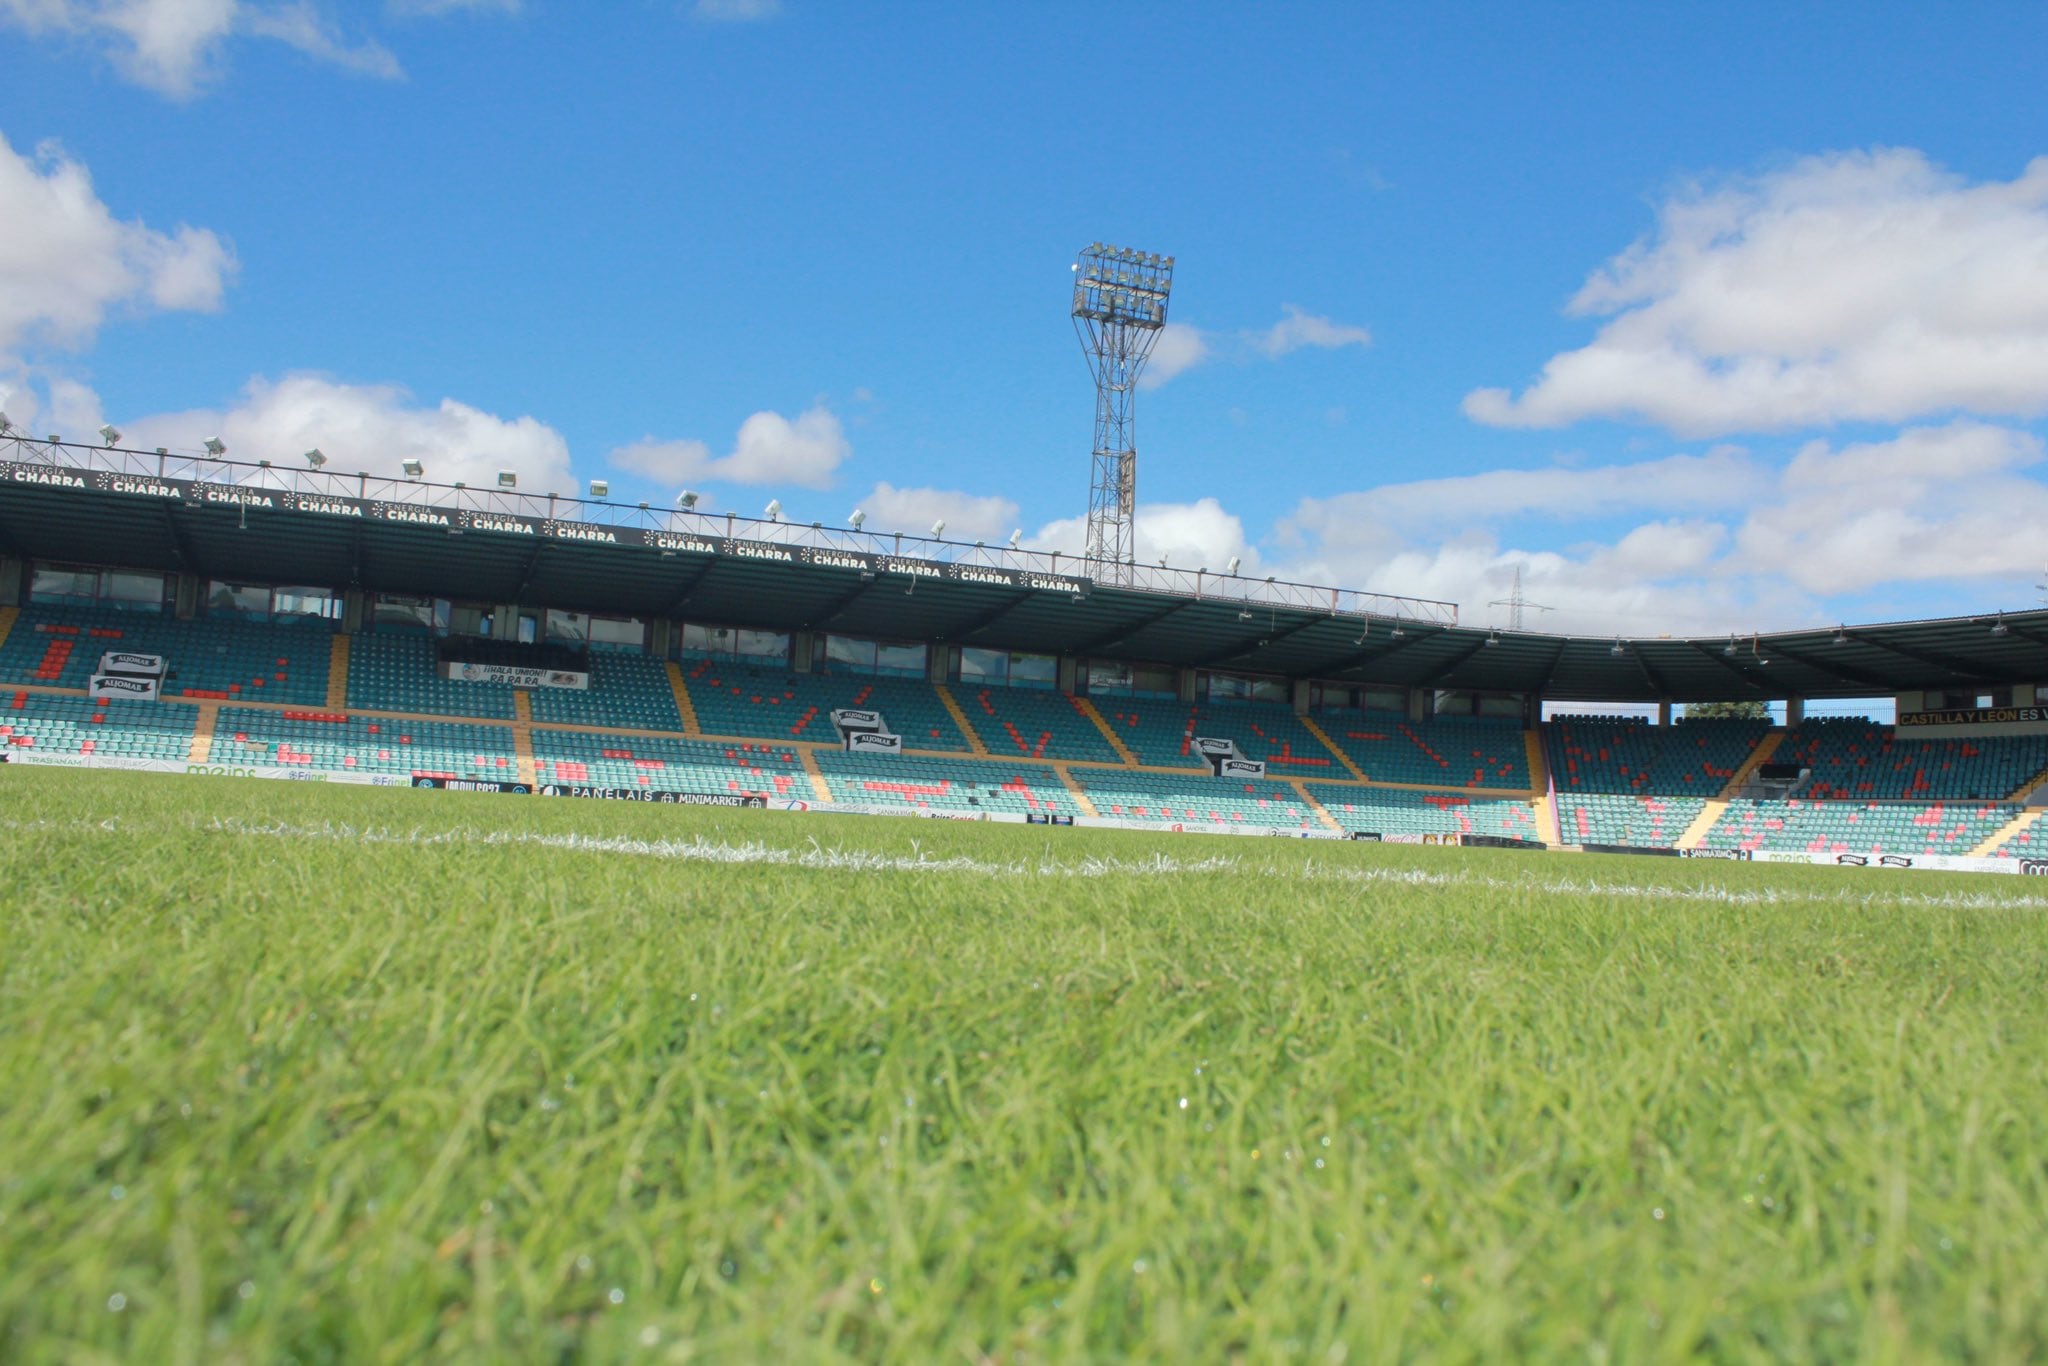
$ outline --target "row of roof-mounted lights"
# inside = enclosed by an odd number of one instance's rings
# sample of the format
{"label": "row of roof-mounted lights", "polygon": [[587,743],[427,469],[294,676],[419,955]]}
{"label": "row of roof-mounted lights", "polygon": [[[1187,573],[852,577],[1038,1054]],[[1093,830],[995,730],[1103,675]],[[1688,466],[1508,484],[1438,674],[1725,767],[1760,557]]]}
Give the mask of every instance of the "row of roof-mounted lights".
{"label": "row of roof-mounted lights", "polygon": [[1093,242],[1088,250],[1092,253],[1103,254],[1113,259],[1129,262],[1162,266],[1170,268],[1174,263],[1174,257],[1113,246],[1107,246],[1100,242]]}

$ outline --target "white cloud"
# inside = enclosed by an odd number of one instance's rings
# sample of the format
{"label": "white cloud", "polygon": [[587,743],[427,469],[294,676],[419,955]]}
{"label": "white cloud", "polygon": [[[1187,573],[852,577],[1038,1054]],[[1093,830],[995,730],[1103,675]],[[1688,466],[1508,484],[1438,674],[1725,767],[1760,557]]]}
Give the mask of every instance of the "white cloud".
{"label": "white cloud", "polygon": [[[1242,559],[1241,573],[1249,575],[1259,562],[1256,550],[1249,545],[1240,517],[1225,510],[1216,498],[1204,498],[1188,504],[1140,504],[1135,511],[1134,542],[1137,560],[1154,564],[1165,554],[1171,567],[1206,568],[1219,572],[1233,555]],[[1030,549],[1080,555],[1086,551],[1086,517],[1063,519],[1046,524],[1025,542]]]}
{"label": "white cloud", "polygon": [[396,385],[352,385],[311,374],[290,374],[281,379],[252,378],[235,404],[223,410],[198,410],[122,421],[128,445],[145,448],[157,445],[192,450],[213,434],[222,437],[232,458],[294,464],[304,451],[317,446],[328,457],[327,472],[399,475],[405,458],[421,460],[427,479],[437,483],[465,482],[472,487],[493,486],[499,469],[516,470],[522,492],[576,493],[566,441],[552,428],[529,415],[507,420],[449,398],[425,407]]}
{"label": "white cloud", "polygon": [[831,486],[836,469],[852,452],[837,416],[822,406],[813,406],[792,420],[772,411],[756,412],[741,425],[732,452],[716,459],[703,441],[692,439],[657,441],[650,437],[610,453],[611,465],[671,483],[724,482],[823,489]]}
{"label": "white cloud", "polygon": [[1774,173],[1677,195],[1659,209],[1657,230],[1597,271],[1570,304],[1574,314],[1609,318],[1589,345],[1554,357],[1519,397],[1497,388],[1472,391],[1463,406],[1474,420],[1501,426],[1556,427],[1592,417],[1644,420],[1687,435],[1773,430],[1857,420],[1897,422],[1947,411],[2026,417],[2048,412],[2048,157],[2035,159],[2015,181],[1972,184],[1931,164],[1919,151],[1899,149],[1811,157]]}
{"label": "white cloud", "polygon": [[1503,469],[1476,474],[1382,486],[1366,493],[1341,494],[1319,502],[1341,516],[1368,516],[1411,531],[1461,526],[1532,515],[1561,520],[1576,520],[1642,510],[1696,510],[1738,508],[1769,488],[1772,475],[1737,448],[1721,447],[1700,456],[1678,455],[1630,465],[1588,468]]}
{"label": "white cloud", "polygon": [[1837,450],[1817,441],[1802,449],[1784,473],[1780,498],[1756,510],[1737,533],[1739,558],[1818,594],[1852,591],[1883,583],[2011,576],[2037,571],[2044,558],[2041,528],[2048,523],[2048,485],[2021,472],[2042,462],[2043,446],[2037,437],[2011,429],[1966,422],[1907,431],[1890,441],[1849,445]]}
{"label": "white cloud", "polygon": [[938,519],[946,522],[946,540],[1003,542],[1017,525],[1019,506],[1008,498],[929,488],[897,488],[884,481],[876,486],[856,505],[867,514],[864,530],[879,533],[901,532],[923,536]]}
{"label": "white cloud", "polygon": [[1368,346],[1372,340],[1370,332],[1362,327],[1336,323],[1325,317],[1309,314],[1293,304],[1284,305],[1284,318],[1255,338],[1252,344],[1267,357],[1278,358],[1303,348],[1335,349],[1350,346]]}
{"label": "white cloud", "polygon": [[776,17],[781,11],[781,0],[695,0],[690,13],[699,20],[710,22],[738,23],[761,21]]}
{"label": "white cloud", "polygon": [[386,0],[386,6],[392,13],[406,17],[430,17],[474,11],[517,13],[522,9],[522,0]]}
{"label": "white cloud", "polygon": [[1161,328],[1146,366],[1140,377],[1139,388],[1150,390],[1159,387],[1210,358],[1211,350],[1207,336],[1199,329],[1187,323],[1169,322]]}
{"label": "white cloud", "polygon": [[49,142],[39,147],[33,160],[17,154],[0,135],[0,354],[38,343],[77,348],[90,342],[109,309],[124,306],[206,311],[216,310],[235,265],[231,251],[213,232],[182,225],[167,235],[135,221],[118,221],[94,191],[88,170]]}
{"label": "white cloud", "polygon": [[373,39],[352,43],[341,37],[331,22],[308,0],[256,3],[252,0],[0,0],[0,21],[9,21],[33,35],[53,34],[71,37],[102,49],[126,79],[176,98],[189,98],[219,72],[222,49],[231,37],[247,36],[280,41],[312,57],[364,75],[393,79],[402,73],[394,56]]}

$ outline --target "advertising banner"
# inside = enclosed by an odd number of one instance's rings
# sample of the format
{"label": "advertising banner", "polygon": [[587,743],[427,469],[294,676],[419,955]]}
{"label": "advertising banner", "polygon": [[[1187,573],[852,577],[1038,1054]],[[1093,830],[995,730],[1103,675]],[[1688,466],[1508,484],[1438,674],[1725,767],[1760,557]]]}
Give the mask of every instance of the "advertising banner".
{"label": "advertising banner", "polygon": [[91,674],[88,683],[88,697],[94,700],[122,700],[155,701],[159,699],[161,682],[159,678],[108,674]]}
{"label": "advertising banner", "polygon": [[[536,789],[541,796],[668,804],[712,806],[734,808],[766,808],[767,798],[757,795],[721,794],[656,790],[639,788],[603,788],[592,786],[545,784]],[[807,809],[800,803],[789,809]]]}
{"label": "advertising banner", "polygon": [[102,674],[160,678],[165,674],[167,666],[165,657],[160,655],[112,651],[103,653],[97,671]]}
{"label": "advertising banner", "polygon": [[854,731],[846,734],[844,744],[845,752],[892,755],[900,753],[904,747],[901,735],[887,733]]}
{"label": "advertising banner", "polygon": [[591,676],[586,672],[450,661],[440,665],[441,676],[452,681],[502,684],[521,689],[552,688],[588,690]]}
{"label": "advertising banner", "polygon": [[521,782],[467,779],[434,775],[414,774],[411,780],[412,787],[444,790],[523,794],[531,794],[532,786]]}

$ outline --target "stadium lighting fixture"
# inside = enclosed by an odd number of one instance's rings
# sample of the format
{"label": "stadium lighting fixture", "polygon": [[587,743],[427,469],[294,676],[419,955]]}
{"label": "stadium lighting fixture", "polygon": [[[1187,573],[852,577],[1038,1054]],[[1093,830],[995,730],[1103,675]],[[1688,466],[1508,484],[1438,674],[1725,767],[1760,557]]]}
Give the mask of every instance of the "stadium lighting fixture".
{"label": "stadium lighting fixture", "polygon": [[1397,622],[1392,628],[1390,632],[1390,637],[1395,638],[1400,638],[1406,635],[1405,629]]}
{"label": "stadium lighting fixture", "polygon": [[423,463],[416,458],[407,458],[402,461],[402,469],[406,477],[417,480],[423,476]]}
{"label": "stadium lighting fixture", "polygon": [[783,508],[779,499],[771,499],[764,509],[764,514],[769,521],[774,522],[779,521]]}
{"label": "stadium lighting fixture", "polygon": [[502,469],[497,472],[496,478],[498,487],[505,489],[512,489],[517,487],[517,476],[515,471],[507,469]]}
{"label": "stadium lighting fixture", "polygon": [[1731,657],[1735,656],[1738,652],[1738,648],[1735,639],[1731,636],[1723,651],[1724,656]]}
{"label": "stadium lighting fixture", "polygon": [[206,438],[204,448],[209,455],[218,458],[225,454],[227,449],[224,443],[218,436]]}
{"label": "stadium lighting fixture", "polygon": [[272,468],[272,461],[266,458],[258,460],[258,468],[267,469]]}
{"label": "stadium lighting fixture", "polygon": [[104,424],[97,431],[106,446],[111,448],[119,443],[122,438],[122,433],[111,424]]}
{"label": "stadium lighting fixture", "polygon": [[863,527],[867,516],[864,510],[858,507],[849,514],[848,523],[851,529],[858,531]]}
{"label": "stadium lighting fixture", "polygon": [[1618,658],[1625,657],[1627,652],[1621,639],[1617,637],[1609,652],[1611,656]]}
{"label": "stadium lighting fixture", "polygon": [[1225,572],[1230,575],[1235,576],[1237,573],[1241,563],[1241,557],[1233,555],[1227,560]]}
{"label": "stadium lighting fixture", "polygon": [[0,411],[0,435],[6,435],[12,432],[13,428],[13,424],[4,411]]}
{"label": "stadium lighting fixture", "polygon": [[1022,535],[1021,528],[1013,529],[1007,543],[1010,549],[1015,550],[1020,548]]}
{"label": "stadium lighting fixture", "polygon": [[1133,402],[1140,374],[1165,324],[1172,281],[1173,258],[1092,241],[1080,254],[1072,272],[1072,321],[1096,385],[1092,479],[1085,555],[1103,567],[1112,581],[1129,584],[1135,556],[1134,540],[1137,472]]}
{"label": "stadium lighting fixture", "polygon": [[315,447],[306,451],[303,457],[309,468],[318,469],[325,465],[327,458],[319,448]]}
{"label": "stadium lighting fixture", "polygon": [[677,495],[676,503],[678,508],[687,511],[695,508],[699,500],[699,494],[694,491],[685,489]]}
{"label": "stadium lighting fixture", "polygon": [[1168,564],[1168,555],[1161,555],[1158,561],[1158,567],[1165,568]]}
{"label": "stadium lighting fixture", "polygon": [[1990,634],[1994,637],[2006,637],[2009,633],[2009,629],[2003,620],[2002,611],[1997,617],[1990,629]]}
{"label": "stadium lighting fixture", "polygon": [[1485,645],[1490,647],[1497,646],[1501,643],[1498,629],[1493,629],[1489,634],[1484,643]]}
{"label": "stadium lighting fixture", "polygon": [[931,537],[938,538],[942,537],[946,527],[946,521],[942,518],[935,521],[930,530]]}
{"label": "stadium lighting fixture", "polygon": [[1837,630],[1832,639],[1832,644],[1839,646],[1849,644],[1851,640],[1846,631],[1845,626],[1838,626]]}
{"label": "stadium lighting fixture", "polygon": [[589,496],[593,499],[606,499],[609,494],[609,488],[608,481],[601,479],[591,479],[588,485]]}

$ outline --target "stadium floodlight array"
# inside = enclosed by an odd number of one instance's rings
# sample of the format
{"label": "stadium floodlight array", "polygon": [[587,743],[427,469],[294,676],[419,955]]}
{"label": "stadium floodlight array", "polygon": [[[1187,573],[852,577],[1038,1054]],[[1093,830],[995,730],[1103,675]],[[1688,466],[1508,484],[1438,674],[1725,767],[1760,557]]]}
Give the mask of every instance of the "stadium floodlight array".
{"label": "stadium floodlight array", "polygon": [[112,448],[122,440],[122,433],[110,423],[103,425],[97,430],[106,447]]}
{"label": "stadium floodlight array", "polygon": [[207,454],[215,458],[219,458],[225,455],[227,449],[223,441],[217,435],[206,439],[203,445]]}
{"label": "stadium floodlight array", "polygon": [[601,479],[591,479],[589,483],[589,495],[592,499],[601,500],[606,499],[609,494],[609,486],[608,481]]}
{"label": "stadium floodlight array", "polygon": [[327,458],[324,453],[317,446],[306,451],[303,457],[308,467],[317,470],[325,465]]}
{"label": "stadium floodlight array", "polygon": [[423,476],[423,464],[418,458],[407,458],[402,461],[402,469],[407,478],[417,480]]}
{"label": "stadium floodlight array", "polygon": [[517,472],[509,469],[500,469],[496,475],[497,486],[502,489],[515,489],[517,484]]}
{"label": "stadium floodlight array", "polygon": [[1166,321],[1175,258],[1096,242],[1084,249],[1074,264],[1071,316],[1096,385],[1093,463],[1085,554],[1096,563],[1095,575],[1128,586],[1134,561],[1136,458],[1133,405],[1138,378]]}
{"label": "stadium floodlight array", "polygon": [[857,531],[862,528],[866,519],[866,512],[860,508],[855,508],[849,516],[848,523],[850,528]]}

